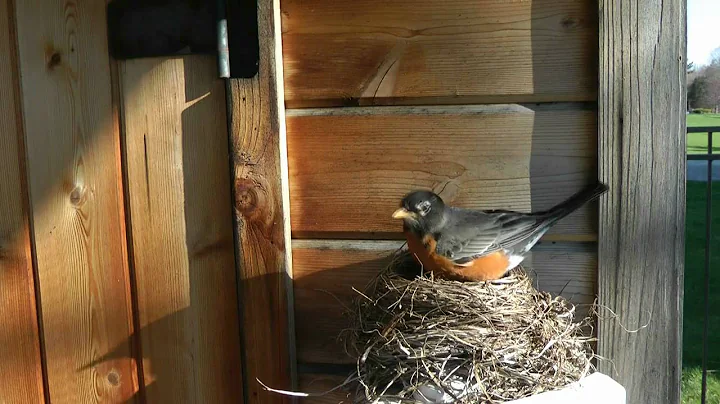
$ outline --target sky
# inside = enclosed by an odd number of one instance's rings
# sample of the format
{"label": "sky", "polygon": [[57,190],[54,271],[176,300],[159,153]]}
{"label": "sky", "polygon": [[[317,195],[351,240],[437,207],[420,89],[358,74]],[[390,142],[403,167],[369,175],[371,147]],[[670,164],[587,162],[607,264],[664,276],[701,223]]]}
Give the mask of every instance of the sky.
{"label": "sky", "polygon": [[689,62],[694,62],[697,66],[709,63],[709,57],[712,51],[720,46],[720,0],[687,0],[687,58]]}

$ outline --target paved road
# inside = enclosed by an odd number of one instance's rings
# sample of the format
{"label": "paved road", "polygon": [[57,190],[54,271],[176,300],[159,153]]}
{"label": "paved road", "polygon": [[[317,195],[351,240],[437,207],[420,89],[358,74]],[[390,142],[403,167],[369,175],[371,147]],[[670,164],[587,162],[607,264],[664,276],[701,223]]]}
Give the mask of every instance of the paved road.
{"label": "paved road", "polygon": [[[699,161],[687,161],[687,180],[696,181],[707,181],[707,161]],[[715,161],[713,164],[712,174],[713,182],[720,181],[720,161]]]}

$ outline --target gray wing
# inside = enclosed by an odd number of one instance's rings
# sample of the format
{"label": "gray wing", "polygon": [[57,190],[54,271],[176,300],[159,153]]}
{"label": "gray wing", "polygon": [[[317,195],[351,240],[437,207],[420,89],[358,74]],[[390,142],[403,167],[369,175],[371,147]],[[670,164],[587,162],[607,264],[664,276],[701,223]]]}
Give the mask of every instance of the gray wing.
{"label": "gray wing", "polygon": [[445,232],[438,237],[437,252],[449,258],[459,265],[469,262],[473,259],[487,255],[500,250],[524,246],[523,242],[535,240],[547,230],[545,217],[536,215],[507,211],[496,210],[483,212],[457,211],[454,222],[448,224]]}

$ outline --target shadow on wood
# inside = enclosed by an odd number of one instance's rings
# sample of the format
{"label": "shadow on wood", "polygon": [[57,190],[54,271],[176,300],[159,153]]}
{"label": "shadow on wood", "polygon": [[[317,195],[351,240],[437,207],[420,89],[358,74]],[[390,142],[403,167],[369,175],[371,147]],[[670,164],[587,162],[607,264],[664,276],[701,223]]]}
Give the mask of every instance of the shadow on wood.
{"label": "shadow on wood", "polygon": [[[586,93],[580,98],[585,103],[561,104],[536,104],[528,107],[536,111],[533,129],[530,164],[530,187],[532,198],[531,210],[536,211],[550,208],[586,186],[594,183],[597,178],[597,111],[595,103],[597,96],[597,32],[598,28],[597,9],[594,2],[584,0],[563,4],[559,2],[551,4],[543,0],[533,0],[531,10],[532,82],[534,94],[553,93],[559,76],[564,76],[570,72],[575,81],[567,90]],[[555,227],[562,228],[567,225],[585,225],[585,234],[572,234],[560,236],[563,241],[597,241],[597,201],[592,201],[558,223]],[[558,38],[588,50],[580,59],[571,51],[573,47],[558,47]],[[538,111],[554,111],[551,118],[554,125],[550,131],[546,122],[540,121]],[[583,126],[579,126],[574,114],[583,116]],[[560,96],[545,100],[551,102],[562,101]],[[555,239],[551,229],[548,239]]]}
{"label": "shadow on wood", "polygon": [[[298,358],[299,364],[318,363],[350,363],[355,359],[342,354],[342,344],[338,339],[340,330],[346,329],[351,325],[347,311],[351,310],[352,301],[360,296],[352,287],[362,292],[367,284],[392,261],[394,253],[380,252],[362,252],[359,256],[376,255],[375,259],[354,262],[338,267],[327,268],[328,260],[332,260],[333,252],[320,251],[316,254],[309,250],[297,250],[293,253],[298,257],[293,261],[298,264],[295,268],[295,280],[294,284],[296,327]],[[416,273],[420,272],[417,266]]]}
{"label": "shadow on wood", "polygon": [[133,281],[135,332],[129,339],[142,362],[139,371],[141,381],[138,396],[149,401],[237,402],[242,396],[242,377],[236,279],[234,257],[224,83],[216,77],[216,68],[213,56],[188,56],[180,58],[133,60],[120,63],[123,89],[123,112],[131,262],[134,276]]}

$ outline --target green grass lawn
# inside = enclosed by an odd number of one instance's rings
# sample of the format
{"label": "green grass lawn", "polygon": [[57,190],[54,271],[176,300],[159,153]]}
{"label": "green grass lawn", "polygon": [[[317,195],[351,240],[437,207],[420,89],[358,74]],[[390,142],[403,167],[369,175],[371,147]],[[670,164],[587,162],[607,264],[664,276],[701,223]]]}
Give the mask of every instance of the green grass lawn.
{"label": "green grass lawn", "polygon": [[[720,114],[689,114],[687,117],[687,127],[713,126],[720,126]],[[688,154],[702,154],[707,153],[707,133],[694,133],[692,134],[688,134],[687,145]],[[713,151],[716,153],[720,152],[720,133],[713,133]]]}
{"label": "green grass lawn", "polygon": [[[693,368],[685,368],[682,377],[682,404],[695,404],[701,402],[701,386],[702,374],[700,366]],[[708,373],[708,384],[706,402],[710,404],[715,403],[720,403],[720,380],[715,373]]]}
{"label": "green grass lawn", "polygon": [[[687,181],[687,187],[685,276],[683,334],[683,404],[699,403],[701,382],[702,339],[704,319],[704,280],[706,186],[705,182]],[[720,271],[720,255],[714,252],[711,256],[710,299],[710,310],[708,341],[708,369],[720,371],[720,311],[716,309],[720,306]],[[716,250],[720,243],[720,184],[713,185],[713,219],[712,223],[713,233],[712,242]],[[713,397],[707,403],[720,403],[720,374],[708,372],[708,397]]]}
{"label": "green grass lawn", "polygon": [[[685,282],[684,295],[683,351],[682,404],[700,403],[701,391],[702,339],[704,320],[704,277],[706,184],[702,182],[689,181],[687,185]],[[708,370],[708,403],[720,403],[720,374],[715,372],[720,370],[720,311],[716,310],[720,302],[720,293],[716,293],[720,287],[720,260],[717,253],[711,256],[710,295],[710,316],[708,326]],[[720,184],[713,186],[713,246],[720,246]],[[720,126],[720,115],[706,114],[689,114],[687,118],[687,127],[710,126]],[[702,133],[688,135],[687,148],[689,154],[707,153],[707,135]],[[720,153],[720,133],[714,133],[713,138],[713,152]]]}

